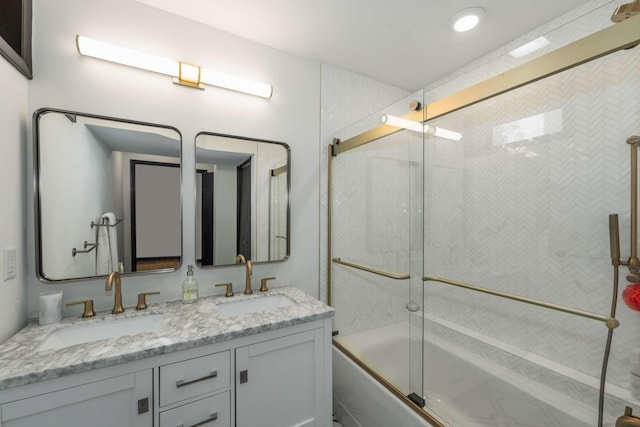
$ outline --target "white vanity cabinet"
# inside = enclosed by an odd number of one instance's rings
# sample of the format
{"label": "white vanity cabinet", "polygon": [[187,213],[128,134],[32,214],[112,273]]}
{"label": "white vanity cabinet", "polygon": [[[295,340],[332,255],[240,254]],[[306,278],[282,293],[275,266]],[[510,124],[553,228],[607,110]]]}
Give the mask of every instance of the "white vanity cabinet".
{"label": "white vanity cabinet", "polygon": [[0,427],[69,427],[80,426],[103,427],[153,427],[153,416],[151,404],[153,393],[151,369],[142,371],[67,387],[68,381],[54,381],[53,387],[59,389],[5,403],[0,406]]}
{"label": "white vanity cabinet", "polygon": [[250,333],[219,342],[153,356],[94,370],[29,384],[0,391],[0,427],[78,427],[82,426],[105,427],[331,427],[331,319],[324,318],[259,333]]}

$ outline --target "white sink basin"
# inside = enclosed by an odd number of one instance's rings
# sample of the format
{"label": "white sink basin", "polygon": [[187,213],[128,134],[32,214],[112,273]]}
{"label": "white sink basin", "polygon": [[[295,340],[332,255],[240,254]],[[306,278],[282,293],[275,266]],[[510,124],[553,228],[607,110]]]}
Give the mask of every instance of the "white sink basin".
{"label": "white sink basin", "polygon": [[78,344],[86,343],[105,339],[131,335],[157,330],[162,326],[163,314],[153,314],[149,315],[127,318],[123,318],[109,321],[81,324],[59,329],[51,333],[41,344],[36,351],[55,349],[59,349]]}
{"label": "white sink basin", "polygon": [[268,295],[270,296],[265,296],[237,301],[221,303],[217,305],[218,310],[222,318],[226,318],[250,313],[266,311],[278,308],[290,306],[296,303],[285,295]]}

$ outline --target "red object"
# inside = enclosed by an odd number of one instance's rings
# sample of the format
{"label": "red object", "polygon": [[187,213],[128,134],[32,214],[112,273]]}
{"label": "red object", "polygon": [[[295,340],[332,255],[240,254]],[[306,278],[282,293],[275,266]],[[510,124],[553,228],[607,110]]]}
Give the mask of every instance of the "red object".
{"label": "red object", "polygon": [[628,285],[625,289],[622,294],[622,298],[629,308],[640,311],[640,282],[638,283],[633,283]]}

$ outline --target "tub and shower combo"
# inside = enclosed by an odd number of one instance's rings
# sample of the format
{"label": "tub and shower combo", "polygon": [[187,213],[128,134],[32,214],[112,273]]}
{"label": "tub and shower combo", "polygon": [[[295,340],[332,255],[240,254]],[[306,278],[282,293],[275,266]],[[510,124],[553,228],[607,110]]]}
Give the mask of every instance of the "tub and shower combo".
{"label": "tub and shower combo", "polygon": [[633,348],[640,345],[640,314],[617,302],[622,289],[640,273],[637,251],[637,149],[640,119],[640,46],[640,15],[611,26],[610,2],[545,34],[560,43],[521,60],[499,56],[483,67],[498,75],[485,81],[463,76],[435,89],[427,88],[337,133],[329,147],[327,299],[336,310],[334,329],[334,411],[345,427],[447,426],[500,427],[588,427],[640,425],[630,411],[640,403],[630,395],[629,357]]}

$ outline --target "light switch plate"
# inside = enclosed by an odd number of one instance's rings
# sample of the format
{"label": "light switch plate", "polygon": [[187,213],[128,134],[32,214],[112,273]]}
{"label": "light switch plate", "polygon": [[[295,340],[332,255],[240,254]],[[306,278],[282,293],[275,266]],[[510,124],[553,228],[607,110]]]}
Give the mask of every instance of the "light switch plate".
{"label": "light switch plate", "polygon": [[17,262],[16,259],[16,248],[4,248],[4,254],[3,261],[4,281],[10,280],[16,277]]}

